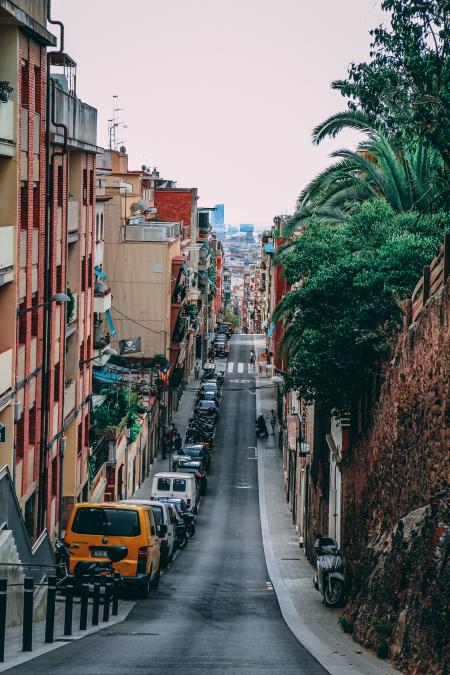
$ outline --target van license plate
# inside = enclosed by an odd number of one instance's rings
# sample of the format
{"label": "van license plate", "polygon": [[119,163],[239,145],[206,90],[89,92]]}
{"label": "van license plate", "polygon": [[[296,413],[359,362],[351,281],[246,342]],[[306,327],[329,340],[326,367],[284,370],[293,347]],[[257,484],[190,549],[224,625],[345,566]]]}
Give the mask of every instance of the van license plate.
{"label": "van license plate", "polygon": [[94,549],[91,551],[92,557],[99,557],[106,558],[108,557],[108,553],[106,550],[102,550]]}

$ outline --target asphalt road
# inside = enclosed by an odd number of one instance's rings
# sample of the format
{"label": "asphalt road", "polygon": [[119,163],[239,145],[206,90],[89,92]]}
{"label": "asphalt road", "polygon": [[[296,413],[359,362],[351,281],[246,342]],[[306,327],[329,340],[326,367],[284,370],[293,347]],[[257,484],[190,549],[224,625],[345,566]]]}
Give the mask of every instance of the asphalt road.
{"label": "asphalt road", "polygon": [[[208,493],[201,504],[196,535],[163,576],[159,587],[148,600],[139,601],[126,621],[43,656],[10,671],[19,674],[59,672],[72,675],[147,673],[162,675],[208,675],[227,673],[235,675],[279,674],[326,675],[325,671],[294,637],[284,622],[266,568],[260,529],[254,423],[256,406],[253,375],[236,375],[236,365],[233,373],[227,375],[216,438],[216,447],[208,483]],[[236,336],[231,343],[230,361],[247,363],[252,342],[251,336]],[[232,379],[246,379],[250,382],[236,383]]]}

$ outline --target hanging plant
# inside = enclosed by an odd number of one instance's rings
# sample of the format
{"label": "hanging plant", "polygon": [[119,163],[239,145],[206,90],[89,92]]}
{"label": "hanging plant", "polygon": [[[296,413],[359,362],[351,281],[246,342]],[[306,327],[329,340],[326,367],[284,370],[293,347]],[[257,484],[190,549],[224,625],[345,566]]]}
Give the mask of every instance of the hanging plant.
{"label": "hanging plant", "polygon": [[169,363],[168,359],[162,354],[157,354],[153,356],[151,363],[153,369],[156,370],[160,370],[168,367]]}
{"label": "hanging plant", "polygon": [[74,295],[70,287],[67,287],[67,294],[69,298],[69,301],[67,302],[66,309],[67,312],[66,317],[66,323],[69,324],[73,321],[75,308],[75,300]]}

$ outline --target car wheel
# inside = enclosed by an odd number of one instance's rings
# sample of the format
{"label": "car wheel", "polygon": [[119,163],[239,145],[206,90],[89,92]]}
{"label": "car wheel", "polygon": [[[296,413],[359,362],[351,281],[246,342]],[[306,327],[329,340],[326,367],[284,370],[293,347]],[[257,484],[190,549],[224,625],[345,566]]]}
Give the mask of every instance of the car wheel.
{"label": "car wheel", "polygon": [[154,589],[158,588],[160,580],[160,570],[158,567],[158,570],[152,581],[150,582],[150,586],[153,590]]}
{"label": "car wheel", "polygon": [[144,599],[148,598],[150,591],[150,579],[151,575],[147,574],[144,579],[145,580],[141,581],[140,586],[138,590],[138,597]]}

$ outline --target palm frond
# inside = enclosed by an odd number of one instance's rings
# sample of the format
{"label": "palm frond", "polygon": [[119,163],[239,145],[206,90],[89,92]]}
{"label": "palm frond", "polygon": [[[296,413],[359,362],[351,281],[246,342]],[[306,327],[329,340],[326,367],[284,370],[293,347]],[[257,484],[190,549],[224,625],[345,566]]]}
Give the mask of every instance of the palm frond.
{"label": "palm frond", "polygon": [[335,138],[343,129],[353,129],[367,134],[375,131],[368,118],[364,113],[356,111],[350,111],[348,110],[332,115],[314,128],[312,134],[312,140],[315,145],[319,144],[327,137]]}

